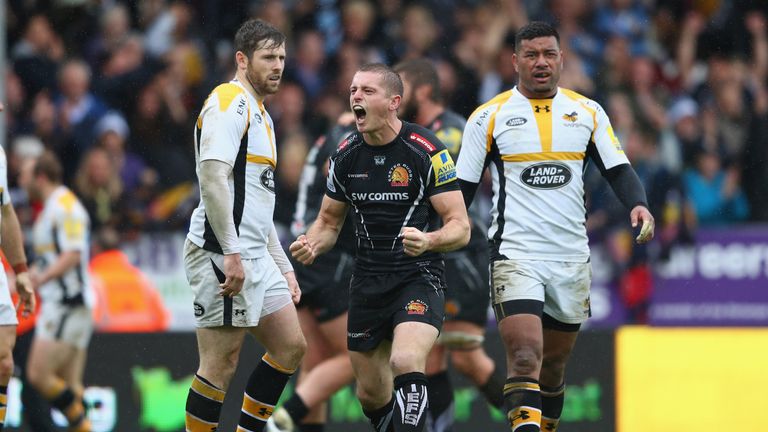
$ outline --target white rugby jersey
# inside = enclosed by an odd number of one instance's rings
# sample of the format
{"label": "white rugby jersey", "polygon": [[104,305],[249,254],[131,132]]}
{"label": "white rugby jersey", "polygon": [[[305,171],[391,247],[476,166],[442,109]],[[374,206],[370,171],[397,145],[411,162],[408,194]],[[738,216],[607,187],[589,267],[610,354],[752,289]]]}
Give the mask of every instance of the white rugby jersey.
{"label": "white rugby jersey", "polygon": [[551,99],[527,99],[515,87],[482,105],[472,114],[465,127],[462,146],[457,165],[457,176],[463,180],[478,184],[486,163],[491,165],[493,195],[492,222],[488,232],[492,258],[552,260],[570,262],[586,262],[589,257],[584,196],[583,173],[587,157],[609,169],[618,165],[629,163],[602,107],[597,103],[575,92],[560,87]]}
{"label": "white rugby jersey", "polygon": [[[243,258],[257,258],[265,255],[268,236],[271,230],[275,200],[274,171],[277,157],[273,122],[266,110],[236,79],[215,88],[208,97],[197,120],[195,130],[195,153],[198,178],[201,160],[219,160],[232,166],[229,182],[234,222],[239,239],[240,253]],[[207,219],[204,203],[201,199],[191,218],[188,238],[196,245],[211,252],[222,253],[221,247]]]}
{"label": "white rugby jersey", "polygon": [[[10,195],[8,190],[7,171],[7,162],[6,155],[4,149],[0,145],[0,206],[3,205],[11,204],[11,200]],[[0,223],[2,223],[1,212],[0,213]]]}
{"label": "white rugby jersey", "polygon": [[41,273],[56,261],[61,253],[69,251],[80,251],[80,264],[72,268],[59,278],[51,280],[40,287],[39,292],[43,302],[55,302],[75,306],[82,305],[93,306],[93,299],[88,274],[90,221],[86,210],[71,190],[64,186],[58,186],[47,199],[42,210],[34,224],[32,233],[35,253],[35,263]]}

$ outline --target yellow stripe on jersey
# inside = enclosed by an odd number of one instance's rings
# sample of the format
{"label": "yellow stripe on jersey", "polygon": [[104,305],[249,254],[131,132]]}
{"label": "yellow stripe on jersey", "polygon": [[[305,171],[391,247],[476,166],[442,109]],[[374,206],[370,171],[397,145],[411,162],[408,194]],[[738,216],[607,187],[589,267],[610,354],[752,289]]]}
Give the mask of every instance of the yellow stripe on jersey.
{"label": "yellow stripe on jersey", "polygon": [[582,160],[586,157],[586,152],[541,152],[539,153],[529,153],[509,155],[502,155],[501,159],[506,162],[523,162],[546,161],[550,161],[557,160],[561,161],[574,160]]}
{"label": "yellow stripe on jersey", "polygon": [[273,162],[276,158],[275,152],[276,154],[275,144],[272,138],[272,131],[270,126],[267,121],[267,117],[263,103],[260,101],[258,101],[259,107],[262,118],[267,131],[267,136],[268,136],[272,153],[272,158]]}
{"label": "yellow stripe on jersey", "polygon": [[274,170],[275,167],[276,169],[276,163],[274,160],[267,157],[253,154],[247,154],[246,158],[247,162],[254,163],[266,164],[272,166]]}
{"label": "yellow stripe on jersey", "polygon": [[197,393],[209,399],[219,402],[223,402],[225,394],[225,392],[206,383],[199,379],[195,376],[192,381],[191,388]]}
{"label": "yellow stripe on jersey", "polygon": [[74,206],[77,201],[76,197],[71,191],[67,191],[59,196],[57,200],[58,204],[68,212],[70,212]]}
{"label": "yellow stripe on jersey", "polygon": [[218,86],[213,90],[213,94],[217,94],[219,105],[219,107],[222,112],[227,110],[233,99],[237,96],[245,91],[242,87],[232,83],[225,83]]}
{"label": "yellow stripe on jersey", "polygon": [[510,99],[513,94],[514,90],[511,89],[496,96],[489,101],[481,105],[471,114],[470,119],[474,119],[475,115],[479,112],[493,105],[497,105],[496,109],[489,120],[489,122],[486,133],[486,152],[490,152],[491,145],[493,138],[493,131],[495,124],[495,118],[498,112],[504,103]]}
{"label": "yellow stripe on jersey", "polygon": [[542,148],[542,152],[551,152],[552,148],[552,99],[529,99],[537,125],[539,131],[539,135]]}
{"label": "yellow stripe on jersey", "polygon": [[246,393],[243,398],[242,411],[253,417],[264,421],[268,420],[276,406],[263,403],[252,398]]}

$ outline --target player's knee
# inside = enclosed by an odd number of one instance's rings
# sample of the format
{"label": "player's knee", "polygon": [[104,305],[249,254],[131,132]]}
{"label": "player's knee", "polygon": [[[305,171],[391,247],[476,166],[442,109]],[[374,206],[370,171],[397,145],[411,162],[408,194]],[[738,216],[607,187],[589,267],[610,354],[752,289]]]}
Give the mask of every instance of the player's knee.
{"label": "player's knee", "polygon": [[384,405],[389,400],[387,396],[382,394],[380,385],[376,385],[372,383],[365,382],[365,380],[359,380],[356,385],[356,395],[361,405],[365,409],[370,410],[378,408]]}
{"label": "player's knee", "polygon": [[548,382],[550,381],[558,383],[562,382],[564,376],[568,355],[564,354],[557,354],[555,355],[548,355],[543,358],[541,371],[542,379],[546,379]]}
{"label": "player's knee", "polygon": [[509,364],[514,375],[533,376],[537,371],[541,362],[541,353],[532,347],[518,347],[518,348],[509,353]]}
{"label": "player's knee", "polygon": [[298,368],[307,350],[307,344],[306,340],[302,334],[299,334],[295,341],[291,345],[288,351],[288,363],[290,363],[290,368],[294,369]]}
{"label": "player's knee", "polygon": [[13,358],[10,352],[6,353],[0,354],[0,379],[3,382],[7,382],[13,374],[14,370],[14,365]]}
{"label": "player's knee", "polygon": [[424,366],[425,358],[420,354],[413,351],[408,351],[400,350],[400,351],[392,353],[390,357],[390,366],[395,376],[406,373],[421,370]]}

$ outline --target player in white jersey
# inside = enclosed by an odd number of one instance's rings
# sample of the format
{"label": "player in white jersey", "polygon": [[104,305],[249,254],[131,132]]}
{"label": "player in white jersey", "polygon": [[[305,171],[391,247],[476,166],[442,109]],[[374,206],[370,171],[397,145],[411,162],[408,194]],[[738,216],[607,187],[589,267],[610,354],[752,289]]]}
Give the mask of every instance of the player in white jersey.
{"label": "player in white jersey", "polygon": [[[14,364],[12,354],[16,339],[16,327],[18,323],[16,312],[18,307],[25,315],[35,310],[35,300],[32,283],[28,272],[21,231],[18,219],[10,199],[7,178],[7,161],[4,149],[0,145],[0,236],[3,252],[16,273],[16,290],[19,295],[20,304],[15,307],[12,303],[8,287],[8,282],[4,271],[0,271],[0,432],[3,428],[6,414],[7,398],[7,387],[14,370]],[[4,106],[0,104],[0,112]]]}
{"label": "player in white jersey", "polygon": [[273,123],[263,104],[266,96],[277,92],[285,62],[285,36],[272,26],[262,20],[249,20],[240,27],[235,37],[236,78],[214,89],[204,104],[195,126],[195,151],[201,198],[199,206],[193,213],[184,253],[186,274],[193,291],[200,364],[189,391],[186,406],[186,431],[208,431],[217,429],[224,395],[236,367],[245,332],[251,333],[268,351],[251,374],[244,395],[238,431],[262,431],[286,383],[300,363],[306,344],[300,329],[294,303],[300,299],[300,291],[291,265],[281,247],[272,221],[275,201],[274,172],[277,158]]}
{"label": "player in white jersey", "polygon": [[62,166],[53,153],[45,153],[35,160],[30,181],[25,186],[31,200],[43,202],[43,208],[33,226],[33,241],[35,253],[35,263],[32,273],[33,284],[38,291],[42,302],[26,370],[28,381],[45,398],[66,417],[72,431],[90,431],[90,423],[86,417],[82,401],[83,389],[83,378],[88,344],[93,331],[92,309],[93,297],[89,287],[87,266],[89,258],[89,218],[85,209],[74,194],[62,184]]}
{"label": "player in white jersey", "polygon": [[511,429],[518,432],[555,431],[563,407],[565,365],[575,343],[580,324],[590,315],[589,293],[591,277],[585,220],[584,189],[582,173],[588,158],[595,163],[630,213],[632,227],[643,224],[636,241],[643,244],[653,238],[654,220],[649,212],[643,187],[625,155],[604,111],[597,103],[569,90],[557,87],[563,63],[557,31],[548,24],[534,21],[520,29],[516,36],[513,60],[520,79],[518,86],[497,96],[474,112],[466,124],[457,170],[466,201],[470,204],[484,168],[490,163],[493,187],[492,224],[488,232],[491,260],[492,300],[507,357],[507,382],[503,391]]}

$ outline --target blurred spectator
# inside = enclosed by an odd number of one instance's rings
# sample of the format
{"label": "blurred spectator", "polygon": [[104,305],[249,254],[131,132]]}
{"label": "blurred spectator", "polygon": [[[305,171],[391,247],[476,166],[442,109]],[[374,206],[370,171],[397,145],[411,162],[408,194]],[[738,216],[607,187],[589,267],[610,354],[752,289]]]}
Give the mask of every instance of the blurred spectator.
{"label": "blurred spectator", "polygon": [[22,38],[11,50],[15,73],[21,78],[27,97],[33,97],[40,91],[46,89],[52,91],[56,88],[55,76],[52,72],[57,70],[59,64],[66,54],[61,38],[55,33],[48,18],[43,15],[34,15],[28,21]]}
{"label": "blurred spectator", "polygon": [[101,332],[126,333],[136,333],[159,332],[167,330],[170,320],[170,315],[163,303],[162,299],[153,283],[136,267],[131,264],[127,257],[119,248],[119,233],[110,227],[104,227],[96,232],[92,257],[89,266],[91,280],[97,299],[94,315],[95,330]]}
{"label": "blurred spectator", "polygon": [[293,219],[298,192],[298,186],[307,153],[311,144],[306,133],[299,131],[293,131],[282,138],[281,148],[275,181],[276,195],[280,198],[276,202],[274,217],[276,227],[280,230],[279,234],[287,233]]}
{"label": "blurred spectator", "polygon": [[123,216],[122,212],[123,202],[123,187],[118,170],[113,165],[108,153],[103,147],[94,147],[84,156],[74,180],[74,188],[75,192],[88,212],[93,230],[97,230],[104,226],[109,226],[115,228],[122,228]]}
{"label": "blurred spectator", "polygon": [[93,36],[87,44],[84,55],[87,61],[94,70],[100,69],[102,64],[125,38],[128,37],[131,30],[131,19],[129,10],[124,4],[117,3],[109,6],[104,10],[99,18],[99,33]]}
{"label": "blurred spectator", "polygon": [[324,47],[324,41],[321,33],[313,29],[309,29],[304,31],[298,35],[296,43],[296,52],[294,56],[288,59],[288,64],[286,68],[285,76],[299,83],[307,94],[309,99],[314,100],[322,91],[328,78],[324,70],[326,59]]}
{"label": "blurred spectator", "polygon": [[57,135],[55,149],[66,173],[70,176],[74,173],[82,155],[95,143],[95,126],[107,111],[107,106],[90,91],[91,77],[91,71],[89,66],[81,60],[69,60],[63,65],[59,74],[59,89],[60,95],[54,100],[57,118]]}
{"label": "blurred spectator", "polygon": [[123,117],[118,113],[113,111],[106,114],[96,126],[97,142],[108,154],[112,164],[119,174],[125,193],[132,194],[140,187],[144,186],[153,187],[157,182],[157,173],[152,169],[148,167],[141,157],[126,149],[126,142],[129,135],[129,126]]}
{"label": "blurred spectator", "polygon": [[722,169],[720,157],[716,152],[703,148],[697,155],[695,168],[687,170],[684,174],[684,183],[687,195],[694,210],[697,222],[700,226],[726,224],[744,220],[749,216],[749,209],[747,200],[739,185],[739,171],[735,168]]}

